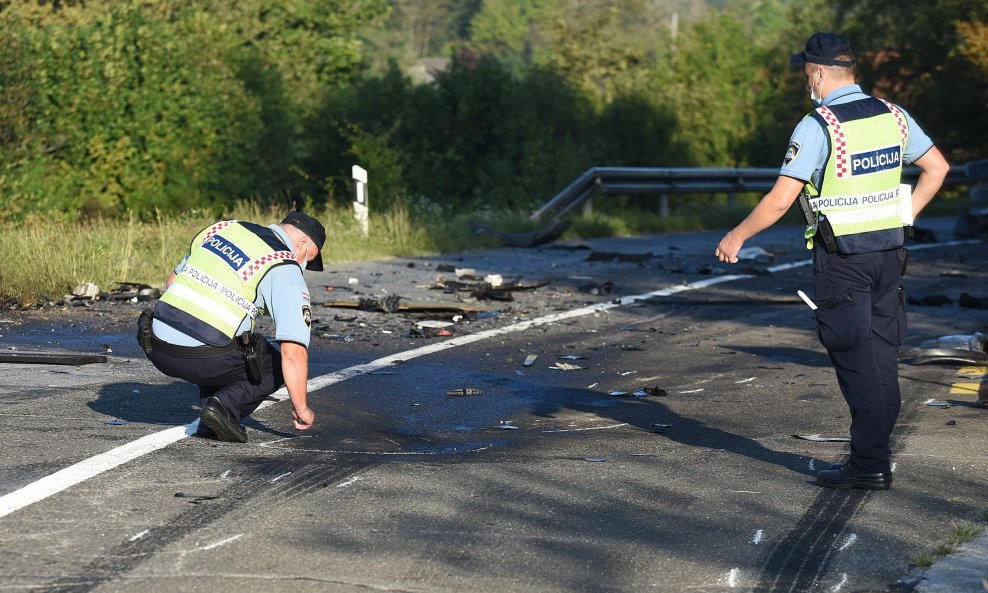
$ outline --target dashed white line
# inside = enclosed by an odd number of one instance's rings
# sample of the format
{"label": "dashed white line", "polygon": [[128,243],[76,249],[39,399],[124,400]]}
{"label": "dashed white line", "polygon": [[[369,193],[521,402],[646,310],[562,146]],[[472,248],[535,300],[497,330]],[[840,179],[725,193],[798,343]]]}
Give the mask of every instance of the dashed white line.
{"label": "dashed white line", "polygon": [[197,547],[197,551],[204,551],[209,550],[223,546],[233,542],[242,537],[245,534],[238,534],[219,541],[209,545],[198,548]]}
{"label": "dashed white line", "polygon": [[343,488],[363,479],[361,476],[354,476],[336,485],[337,488]]}

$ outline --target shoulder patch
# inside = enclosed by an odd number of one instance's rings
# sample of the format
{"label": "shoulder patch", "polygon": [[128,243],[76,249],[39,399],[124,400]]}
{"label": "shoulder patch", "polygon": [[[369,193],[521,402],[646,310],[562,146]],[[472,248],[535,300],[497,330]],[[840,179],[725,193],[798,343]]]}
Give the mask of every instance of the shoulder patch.
{"label": "shoulder patch", "polygon": [[784,167],[790,164],[797,156],[800,149],[800,144],[797,142],[791,142],[787,149],[784,159],[783,166]]}
{"label": "shoulder patch", "polygon": [[311,311],[309,305],[303,305],[301,310],[302,316],[304,322],[307,327],[311,327]]}

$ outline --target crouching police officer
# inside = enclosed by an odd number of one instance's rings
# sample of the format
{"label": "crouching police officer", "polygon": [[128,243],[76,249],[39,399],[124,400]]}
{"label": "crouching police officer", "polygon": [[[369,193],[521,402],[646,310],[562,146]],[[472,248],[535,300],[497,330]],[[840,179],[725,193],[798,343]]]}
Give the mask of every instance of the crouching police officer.
{"label": "crouching police officer", "polygon": [[[900,277],[906,262],[903,220],[911,220],[936,195],[950,167],[928,137],[902,107],[866,95],[854,81],[854,58],[848,40],[833,33],[816,33],[807,41],[804,51],[790,57],[793,65],[802,66],[812,102],[817,106],[794,130],[778,179],[749,216],[723,238],[715,252],[720,261],[735,263],[743,242],[775,223],[798,198],[807,220],[807,246],[813,250],[814,282],[818,335],[835,368],[839,385],[851,412],[851,453],[849,461],[818,473],[817,484],[831,488],[887,489],[892,485],[890,436],[900,409],[897,355],[907,333]],[[922,171],[910,198],[900,199],[901,166],[912,163]]]}
{"label": "crouching police officer", "polygon": [[[221,221],[201,231],[191,242],[190,251],[167,280],[166,290],[153,311],[145,310],[138,323],[138,338],[153,365],[164,374],[199,385],[201,409],[198,435],[234,442],[247,442],[247,433],[240,423],[269,395],[285,384],[290,396],[294,426],[301,431],[310,428],[315,415],[307,405],[308,350],[311,319],[309,293],[301,272],[305,269],[321,271],[323,267],[321,252],[327,234],[321,222],[301,212],[291,211],[279,225],[264,226],[236,220]],[[276,326],[275,343],[253,332],[254,320],[263,310],[271,315]]]}

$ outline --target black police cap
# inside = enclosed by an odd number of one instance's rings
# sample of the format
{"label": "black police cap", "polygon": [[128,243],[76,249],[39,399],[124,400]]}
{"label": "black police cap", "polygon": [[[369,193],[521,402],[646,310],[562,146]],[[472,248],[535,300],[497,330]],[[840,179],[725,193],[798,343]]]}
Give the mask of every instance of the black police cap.
{"label": "black police cap", "polygon": [[839,60],[840,56],[853,55],[849,41],[845,38],[834,33],[826,32],[821,32],[813,34],[806,43],[805,50],[791,56],[790,61],[792,65],[799,66],[809,63],[825,65],[849,67],[854,64],[854,60]]}
{"label": "black police cap", "polygon": [[313,240],[319,251],[317,255],[312,261],[307,264],[306,269],[314,271],[323,271],[323,267],[322,252],[326,237],[326,232],[324,227],[319,221],[312,217],[299,211],[290,211],[280,224],[290,224],[304,233]]}

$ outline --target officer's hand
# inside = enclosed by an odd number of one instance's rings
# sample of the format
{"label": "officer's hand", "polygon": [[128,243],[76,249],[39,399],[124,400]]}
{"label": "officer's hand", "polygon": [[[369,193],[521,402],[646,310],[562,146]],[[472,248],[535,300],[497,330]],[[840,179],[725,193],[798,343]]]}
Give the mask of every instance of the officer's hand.
{"label": "officer's hand", "polygon": [[293,421],[295,428],[299,430],[305,430],[311,427],[314,421],[314,412],[309,408],[307,407],[302,410],[293,409],[292,413]]}
{"label": "officer's hand", "polygon": [[716,249],[715,254],[719,261],[730,263],[737,263],[739,260],[737,255],[743,245],[743,241],[739,240],[734,236],[733,232],[729,232],[723,238]]}

